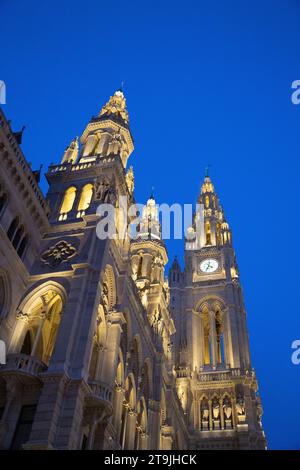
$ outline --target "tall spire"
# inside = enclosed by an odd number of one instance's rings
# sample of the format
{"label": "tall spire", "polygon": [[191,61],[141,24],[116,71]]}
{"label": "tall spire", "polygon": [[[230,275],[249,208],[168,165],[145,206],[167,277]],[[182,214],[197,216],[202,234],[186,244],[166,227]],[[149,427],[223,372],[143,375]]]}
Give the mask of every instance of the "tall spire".
{"label": "tall spire", "polygon": [[71,142],[69,146],[67,147],[65,151],[62,159],[62,163],[75,163],[77,159],[79,146],[78,141],[78,137],[75,137]]}

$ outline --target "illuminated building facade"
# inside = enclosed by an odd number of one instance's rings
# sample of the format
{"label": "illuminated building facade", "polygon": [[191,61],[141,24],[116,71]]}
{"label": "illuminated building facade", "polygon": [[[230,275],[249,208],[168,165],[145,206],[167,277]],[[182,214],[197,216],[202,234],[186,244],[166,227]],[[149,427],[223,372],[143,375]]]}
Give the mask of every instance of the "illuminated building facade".
{"label": "illuminated building facade", "polygon": [[[101,239],[95,231],[100,218],[97,209],[101,203],[119,206],[120,196],[130,206],[134,201],[134,176],[132,166],[127,169],[127,161],[134,148],[123,91],[117,91],[96,117],[91,119],[79,140],[75,138],[64,152],[61,163],[50,165],[46,176],[50,189],[45,199],[38,186],[38,173],[31,170],[19,146],[21,135],[12,131],[2,111],[0,117],[0,255],[0,338],[7,346],[6,364],[0,365],[0,448],[6,449],[139,449],[266,448],[261,422],[261,410],[255,375],[250,362],[245,311],[230,231],[210,178],[206,175],[198,202],[204,206],[204,230],[200,237],[194,225],[188,230],[192,241],[186,241],[184,272],[175,258],[169,273],[169,280],[165,278],[165,266],[168,260],[166,248],[162,239],[157,206],[152,196],[145,205],[140,224],[140,236],[133,240],[127,235]],[[130,217],[117,214],[115,222],[118,235],[131,223]]]}

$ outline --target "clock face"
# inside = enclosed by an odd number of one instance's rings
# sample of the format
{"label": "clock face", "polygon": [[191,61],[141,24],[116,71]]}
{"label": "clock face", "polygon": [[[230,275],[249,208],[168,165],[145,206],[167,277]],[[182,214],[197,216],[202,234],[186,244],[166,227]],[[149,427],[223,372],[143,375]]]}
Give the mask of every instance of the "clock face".
{"label": "clock face", "polygon": [[200,268],[202,272],[207,273],[211,273],[217,270],[218,266],[218,264],[217,260],[213,259],[207,259],[203,261],[202,261],[200,265]]}

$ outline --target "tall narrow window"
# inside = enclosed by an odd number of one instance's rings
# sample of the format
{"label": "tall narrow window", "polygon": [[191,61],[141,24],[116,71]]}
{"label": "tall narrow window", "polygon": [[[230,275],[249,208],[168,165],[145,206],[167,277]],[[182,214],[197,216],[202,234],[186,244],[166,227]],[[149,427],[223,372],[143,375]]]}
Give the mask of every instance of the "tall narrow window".
{"label": "tall narrow window", "polygon": [[216,311],[215,324],[216,331],[217,347],[217,363],[222,364],[220,363],[224,363],[224,354],[223,333],[223,328],[221,315],[220,311]]}
{"label": "tall narrow window", "polygon": [[216,226],[216,232],[217,244],[220,245],[222,244],[221,226],[222,225],[218,222]]}
{"label": "tall narrow window", "polygon": [[7,232],[7,235],[10,240],[12,240],[18,227],[19,223],[19,218],[17,217],[15,217],[11,223]]}
{"label": "tall narrow window", "polygon": [[205,225],[206,241],[206,245],[211,245],[211,231],[210,222],[208,221],[206,221]]}
{"label": "tall narrow window", "polygon": [[28,244],[28,238],[26,234],[22,239],[20,244],[17,250],[17,252],[20,258],[22,258],[23,255],[26,248]]}
{"label": "tall narrow window", "polygon": [[93,191],[93,186],[92,184],[88,184],[83,187],[80,198],[78,206],[78,211],[76,217],[79,218],[83,216],[90,205],[92,197]]}
{"label": "tall narrow window", "polygon": [[12,244],[16,250],[24,233],[24,229],[22,225],[21,227],[19,227],[15,234],[15,236],[13,237]]}
{"label": "tall narrow window", "polygon": [[209,197],[207,194],[205,197],[205,207],[208,208],[209,208],[209,204],[210,200],[209,202]]}
{"label": "tall narrow window", "polygon": [[65,192],[62,204],[60,211],[59,219],[60,221],[65,220],[67,219],[67,215],[72,209],[76,195],[76,188],[74,187],[70,187]]}
{"label": "tall narrow window", "polygon": [[7,194],[5,193],[0,193],[0,216],[3,211],[6,205],[7,201]]}
{"label": "tall narrow window", "polygon": [[32,343],[30,331],[28,330],[24,338],[20,353],[22,354],[31,355],[32,347]]}

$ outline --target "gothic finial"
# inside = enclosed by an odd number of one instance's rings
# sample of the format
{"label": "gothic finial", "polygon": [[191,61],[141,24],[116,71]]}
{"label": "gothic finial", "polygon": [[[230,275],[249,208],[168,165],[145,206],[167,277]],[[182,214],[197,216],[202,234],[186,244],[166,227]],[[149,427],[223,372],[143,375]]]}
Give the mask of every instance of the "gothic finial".
{"label": "gothic finial", "polygon": [[209,169],[211,166],[211,164],[207,164],[207,166],[205,168],[205,177],[209,177]]}
{"label": "gothic finial", "polygon": [[154,201],[154,186],[152,186],[151,189],[150,199],[153,199]]}
{"label": "gothic finial", "polygon": [[18,144],[20,145],[22,142],[23,133],[25,129],[25,126],[23,126],[21,130],[17,132],[14,132],[14,135]]}

